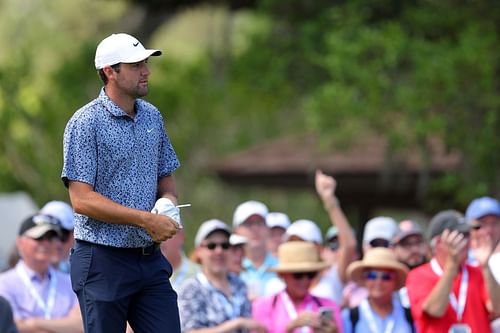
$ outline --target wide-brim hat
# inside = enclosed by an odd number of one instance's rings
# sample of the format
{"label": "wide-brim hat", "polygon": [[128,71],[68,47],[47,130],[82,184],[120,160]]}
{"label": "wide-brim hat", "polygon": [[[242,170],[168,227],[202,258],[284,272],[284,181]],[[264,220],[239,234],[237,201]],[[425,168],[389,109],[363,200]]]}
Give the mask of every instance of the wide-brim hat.
{"label": "wide-brim hat", "polygon": [[371,268],[378,269],[389,269],[395,271],[397,276],[397,289],[398,289],[404,286],[408,269],[407,267],[398,261],[392,250],[380,247],[370,249],[366,252],[362,260],[355,261],[348,266],[347,273],[348,278],[361,285],[364,285],[364,281],[363,272],[367,269]]}
{"label": "wide-brim hat", "polygon": [[278,248],[278,256],[279,264],[276,266],[269,269],[269,271],[280,273],[309,272],[319,271],[331,265],[321,260],[316,246],[312,242],[298,241],[289,241],[281,244]]}

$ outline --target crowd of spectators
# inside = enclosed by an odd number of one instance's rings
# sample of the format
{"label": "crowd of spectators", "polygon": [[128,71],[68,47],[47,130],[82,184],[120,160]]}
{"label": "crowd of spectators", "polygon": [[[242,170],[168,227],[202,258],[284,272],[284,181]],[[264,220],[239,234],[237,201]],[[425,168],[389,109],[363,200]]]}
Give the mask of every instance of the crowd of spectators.
{"label": "crowd of spectators", "polygon": [[[335,194],[337,184],[334,178],[317,171],[315,187],[331,225],[323,235],[317,222],[307,219],[291,220],[285,212],[269,210],[265,203],[254,200],[243,202],[235,208],[231,225],[214,217],[202,222],[195,234],[193,253],[185,253],[185,235],[182,229],[172,238],[161,243],[159,248],[174,270],[169,279],[177,295],[182,332],[315,332],[322,333],[345,332],[436,332],[467,333],[500,332],[498,317],[500,313],[500,202],[493,197],[481,197],[472,201],[464,213],[451,209],[440,211],[424,224],[407,218],[398,221],[388,216],[377,216],[367,221],[357,243],[357,231],[352,228]],[[0,332],[83,332],[82,318],[71,280],[68,273],[73,243],[73,212],[69,204],[59,201],[48,202],[37,214],[28,217],[21,223],[11,267],[0,274]]]}

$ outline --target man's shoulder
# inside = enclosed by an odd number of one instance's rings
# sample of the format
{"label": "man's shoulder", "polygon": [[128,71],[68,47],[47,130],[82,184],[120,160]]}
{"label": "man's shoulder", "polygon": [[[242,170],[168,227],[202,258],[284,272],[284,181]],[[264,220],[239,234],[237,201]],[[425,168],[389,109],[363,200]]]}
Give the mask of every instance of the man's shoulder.
{"label": "man's shoulder", "polygon": [[91,120],[98,116],[99,114],[98,110],[102,108],[102,103],[98,100],[100,99],[95,99],[84,105],[77,110],[76,110],[72,116],[69,121],[69,123],[78,123],[78,122]]}
{"label": "man's shoulder", "polygon": [[438,277],[432,270],[429,263],[425,263],[411,270],[408,274],[406,280],[406,287],[409,289],[413,288],[417,288],[421,286],[421,282],[425,282],[431,280],[438,279]]}

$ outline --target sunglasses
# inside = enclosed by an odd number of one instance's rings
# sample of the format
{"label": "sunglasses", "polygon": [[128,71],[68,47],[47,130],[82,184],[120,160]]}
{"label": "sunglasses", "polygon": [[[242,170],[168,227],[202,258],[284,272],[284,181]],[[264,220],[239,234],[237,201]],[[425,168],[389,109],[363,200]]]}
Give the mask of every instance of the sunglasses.
{"label": "sunglasses", "polygon": [[388,248],[390,244],[391,243],[387,240],[385,239],[377,238],[369,242],[370,246],[373,247],[383,247]]}
{"label": "sunglasses", "polygon": [[374,270],[372,270],[364,272],[364,278],[367,280],[373,280],[380,279],[383,281],[390,281],[394,279],[395,277],[395,273],[393,272],[378,271]]}
{"label": "sunglasses", "polygon": [[292,273],[293,278],[297,280],[303,279],[305,277],[309,278],[307,279],[312,279],[316,277],[317,276],[317,272],[294,272],[296,273]]}
{"label": "sunglasses", "polygon": [[211,251],[214,250],[218,247],[219,247],[223,250],[225,250],[229,249],[230,245],[230,243],[228,242],[218,243],[213,242],[202,245]]}
{"label": "sunglasses", "polygon": [[331,240],[333,241],[329,241],[326,245],[330,250],[335,251],[339,249],[339,245],[340,245],[338,240]]}

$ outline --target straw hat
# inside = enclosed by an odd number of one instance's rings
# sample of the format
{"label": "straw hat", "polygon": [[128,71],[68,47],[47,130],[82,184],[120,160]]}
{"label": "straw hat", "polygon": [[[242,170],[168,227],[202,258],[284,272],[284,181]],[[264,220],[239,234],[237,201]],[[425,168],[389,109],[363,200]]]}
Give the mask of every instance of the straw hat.
{"label": "straw hat", "polygon": [[307,272],[319,271],[320,270],[330,266],[328,263],[321,261],[317,248],[313,243],[302,241],[289,241],[281,244],[278,248],[278,256],[279,262],[278,266],[270,268],[269,271],[272,271],[280,273]]}
{"label": "straw hat", "polygon": [[395,270],[397,276],[397,287],[398,289],[404,286],[406,277],[408,271],[407,267],[399,262],[392,250],[386,248],[379,247],[368,250],[362,260],[355,261],[348,266],[347,271],[348,278],[359,284],[364,285],[363,271],[368,268]]}

